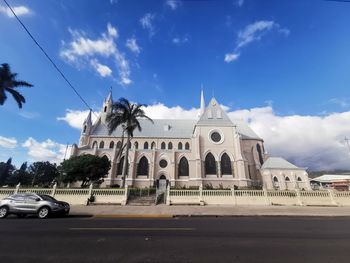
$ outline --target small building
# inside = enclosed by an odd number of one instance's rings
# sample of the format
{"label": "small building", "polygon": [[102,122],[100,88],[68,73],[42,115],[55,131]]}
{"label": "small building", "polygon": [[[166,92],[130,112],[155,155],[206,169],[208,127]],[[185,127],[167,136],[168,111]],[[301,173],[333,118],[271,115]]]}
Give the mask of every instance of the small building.
{"label": "small building", "polygon": [[305,168],[301,168],[296,166],[284,159],[279,157],[269,157],[264,163],[261,168],[264,186],[266,189],[285,190],[292,190],[296,189],[305,190],[311,190],[309,179]]}
{"label": "small building", "polygon": [[330,174],[326,174],[309,180],[314,189],[331,188],[333,188],[337,190],[349,190],[350,184],[350,175],[344,175]]}

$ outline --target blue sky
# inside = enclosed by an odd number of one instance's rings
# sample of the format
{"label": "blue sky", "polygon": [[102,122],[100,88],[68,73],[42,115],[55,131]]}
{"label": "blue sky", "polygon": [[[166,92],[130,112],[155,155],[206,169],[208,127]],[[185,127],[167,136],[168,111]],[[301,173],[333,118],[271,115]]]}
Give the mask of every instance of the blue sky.
{"label": "blue sky", "polygon": [[[349,137],[350,103],[349,89],[350,77],[350,3],[315,0],[273,0],[171,1],[81,0],[69,1],[47,0],[18,1],[8,0],[25,24],[94,110],[98,111],[111,86],[115,98],[126,97],[133,101],[149,104],[148,113],[153,117],[192,117],[199,106],[199,88],[203,85],[207,101],[213,94],[223,104],[233,117],[246,119],[255,131],[265,140],[268,151],[273,155],[279,154],[299,165],[315,168],[350,168],[348,151],[343,140],[345,136]],[[44,159],[59,161],[65,149],[64,144],[78,142],[80,132],[77,128],[87,109],[62,79],[8,11],[1,0],[0,5],[0,51],[1,63],[9,63],[13,71],[19,73],[19,78],[34,84],[33,88],[20,89],[28,101],[20,111],[10,97],[0,109],[1,126],[0,133],[0,162],[12,156],[17,164],[27,160],[32,161]]]}

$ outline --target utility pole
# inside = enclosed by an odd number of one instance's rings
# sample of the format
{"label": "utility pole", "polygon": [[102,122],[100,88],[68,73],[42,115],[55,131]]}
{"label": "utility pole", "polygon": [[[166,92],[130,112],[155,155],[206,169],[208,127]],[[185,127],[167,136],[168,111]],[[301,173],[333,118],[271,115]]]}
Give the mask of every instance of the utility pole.
{"label": "utility pole", "polygon": [[349,144],[350,139],[346,137],[344,138],[346,139],[344,139],[348,147],[349,153],[350,156],[350,142]]}

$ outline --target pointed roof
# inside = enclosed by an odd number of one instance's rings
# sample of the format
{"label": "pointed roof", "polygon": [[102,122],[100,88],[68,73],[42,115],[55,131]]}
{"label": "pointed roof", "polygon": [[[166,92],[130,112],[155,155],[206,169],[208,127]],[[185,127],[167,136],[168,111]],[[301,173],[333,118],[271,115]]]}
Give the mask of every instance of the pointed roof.
{"label": "pointed roof", "polygon": [[202,86],[201,90],[201,94],[200,109],[200,116],[203,115],[203,114],[205,110],[205,102],[204,97],[203,86]]}
{"label": "pointed roof", "polygon": [[92,113],[91,110],[91,108],[89,112],[89,113],[86,119],[84,120],[84,124],[91,126],[92,125],[92,121],[91,114]]}
{"label": "pointed roof", "polygon": [[110,101],[112,102],[113,101],[112,96],[112,89],[110,89],[109,93],[105,101],[107,102]]}
{"label": "pointed roof", "polygon": [[261,168],[264,169],[290,169],[295,170],[295,169],[299,170],[303,170],[306,168],[302,168],[298,167],[284,159],[279,157],[269,157],[264,163]]}
{"label": "pointed roof", "polygon": [[213,97],[210,101],[204,112],[200,117],[199,121],[197,122],[197,126],[234,126],[233,122],[230,119],[215,98]]}

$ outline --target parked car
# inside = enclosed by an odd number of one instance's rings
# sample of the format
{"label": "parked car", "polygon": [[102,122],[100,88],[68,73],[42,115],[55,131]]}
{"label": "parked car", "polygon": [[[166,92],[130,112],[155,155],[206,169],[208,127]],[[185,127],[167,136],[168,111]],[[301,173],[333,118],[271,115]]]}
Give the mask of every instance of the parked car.
{"label": "parked car", "polygon": [[29,214],[37,214],[39,218],[43,219],[53,214],[67,215],[70,210],[70,206],[67,202],[58,201],[54,198],[48,195],[43,195],[32,193],[23,193],[19,194],[14,194],[7,197],[0,201],[0,219],[6,217],[10,214],[15,214],[19,217],[23,217]]}

